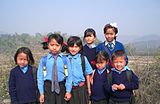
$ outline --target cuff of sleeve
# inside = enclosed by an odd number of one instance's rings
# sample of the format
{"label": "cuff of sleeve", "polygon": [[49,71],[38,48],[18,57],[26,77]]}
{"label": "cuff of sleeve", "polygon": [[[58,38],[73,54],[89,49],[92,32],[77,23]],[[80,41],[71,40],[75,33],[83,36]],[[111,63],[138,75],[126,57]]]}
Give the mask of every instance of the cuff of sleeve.
{"label": "cuff of sleeve", "polygon": [[126,83],[124,84],[125,88],[126,89],[130,89],[130,85]]}

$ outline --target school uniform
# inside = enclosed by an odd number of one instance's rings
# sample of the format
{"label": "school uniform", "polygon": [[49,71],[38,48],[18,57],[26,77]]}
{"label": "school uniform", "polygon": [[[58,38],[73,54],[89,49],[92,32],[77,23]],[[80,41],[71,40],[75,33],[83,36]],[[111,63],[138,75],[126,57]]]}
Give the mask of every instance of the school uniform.
{"label": "school uniform", "polygon": [[83,55],[86,56],[93,70],[94,69],[96,68],[95,65],[96,49],[96,45],[94,44],[93,44],[90,46],[88,46],[87,44],[83,46]]}
{"label": "school uniform", "polygon": [[[97,47],[96,52],[103,51],[105,51],[109,54],[110,58],[112,54],[117,50],[123,50],[125,53],[125,49],[123,45],[123,44],[117,41],[113,40],[112,44],[111,42],[112,46],[111,44],[112,48],[113,49],[110,49],[108,44],[110,43],[106,41],[104,41],[104,42],[99,44]],[[107,50],[105,48],[106,46]]]}
{"label": "school uniform", "polygon": [[17,66],[11,70],[9,80],[9,92],[11,100],[11,103],[14,104],[26,104],[24,103],[30,104],[34,104],[32,103],[36,102],[36,88],[34,79],[32,71],[32,67],[29,65],[26,66],[22,68],[21,68],[18,66]]}
{"label": "school uniform", "polygon": [[126,75],[126,71],[128,70],[127,67],[124,67],[120,73],[117,69],[113,68],[112,68],[111,72],[112,70],[112,77],[113,75],[112,79],[113,77],[112,81],[112,85],[115,84],[124,84],[125,88],[124,90],[115,90],[115,91],[111,89],[111,86],[109,87],[106,88],[110,88],[110,94],[111,92],[110,97],[109,104],[130,104],[130,100],[133,95],[133,91],[134,89],[138,89],[139,85],[138,78],[132,71],[131,80],[130,82],[129,82]]}
{"label": "school uniform", "polygon": [[[99,44],[96,49],[97,54],[99,51],[106,51],[108,54],[110,58],[110,66],[113,67],[112,60],[111,59],[112,55],[115,51],[120,50],[124,51],[126,53],[125,49],[122,43],[119,42],[115,40],[113,40],[113,41],[109,43],[108,41],[104,41],[104,42]],[[128,57],[126,57],[126,66],[128,63]]]}
{"label": "school uniform", "polygon": [[100,70],[96,69],[93,76],[93,84],[91,90],[92,93],[91,98],[92,104],[108,104],[109,97],[109,93],[104,89],[104,83],[106,82],[107,78],[107,71],[105,67],[104,69]]}
{"label": "school uniform", "polygon": [[77,54],[74,56],[73,57],[70,53],[68,56],[69,59],[71,64],[72,74],[73,81],[72,84],[73,82],[72,86],[72,90],[71,95],[72,93],[72,98],[70,99],[69,104],[88,104],[88,95],[86,86],[85,81],[86,81],[85,76],[86,75],[88,75],[92,73],[92,68],[89,63],[86,57],[85,58],[85,69],[83,73],[82,64],[81,57],[80,55],[82,54],[77,53],[79,54]]}
{"label": "school uniform", "polygon": [[55,61],[54,57],[50,52],[47,54],[46,63],[46,74],[44,77],[43,68],[43,60],[44,62],[43,57],[40,61],[38,68],[37,78],[38,82],[38,87],[40,94],[44,94],[45,96],[45,103],[48,104],[63,104],[65,103],[64,96],[66,92],[71,92],[72,82],[72,75],[70,64],[68,58],[67,60],[67,64],[68,74],[67,78],[65,75],[64,68],[64,63],[62,59],[62,57],[64,57],[62,53],[58,54],[56,61],[57,72],[59,85],[60,89],[60,93],[56,93],[56,92],[51,90],[52,82],[52,72],[56,69],[53,69],[53,65]]}

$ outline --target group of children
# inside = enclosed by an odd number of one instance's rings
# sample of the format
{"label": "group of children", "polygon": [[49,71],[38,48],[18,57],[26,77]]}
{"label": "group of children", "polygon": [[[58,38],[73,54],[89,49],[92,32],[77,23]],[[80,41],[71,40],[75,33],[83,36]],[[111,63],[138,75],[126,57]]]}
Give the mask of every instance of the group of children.
{"label": "group of children", "polygon": [[[106,41],[105,41],[97,46],[95,44],[96,37],[96,33],[94,29],[90,28],[86,29],[84,33],[84,39],[86,44],[83,47],[82,40],[77,36],[71,36],[67,41],[67,48],[63,41],[63,37],[58,34],[51,34],[48,38],[43,44],[43,49],[49,49],[49,53],[41,58],[38,66],[36,79],[34,76],[34,70],[35,68],[30,65],[34,64],[34,60],[31,51],[26,47],[19,48],[16,53],[14,59],[17,66],[11,70],[10,74],[9,83],[9,92],[11,99],[12,104],[38,104],[36,103],[45,104],[101,104],[133,104],[134,97],[133,94],[133,90],[138,88],[139,85],[138,78],[127,66],[128,60],[123,44],[117,41],[116,40],[116,35],[118,31],[117,25],[113,23],[105,25],[104,30]],[[37,92],[39,92],[38,101],[36,99]],[[64,49],[66,49],[67,54],[61,53],[65,51]]]}

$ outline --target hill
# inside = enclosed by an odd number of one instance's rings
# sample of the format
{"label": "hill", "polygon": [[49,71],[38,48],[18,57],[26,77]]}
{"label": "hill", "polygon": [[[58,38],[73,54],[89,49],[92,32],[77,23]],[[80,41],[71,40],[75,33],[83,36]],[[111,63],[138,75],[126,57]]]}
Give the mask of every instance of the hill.
{"label": "hill", "polygon": [[138,54],[143,55],[143,54],[146,55],[152,55],[157,52],[158,49],[160,49],[160,36],[158,35],[148,35],[144,36],[137,38],[134,39],[133,37],[130,42],[126,43],[126,46],[131,46],[133,50],[133,47],[136,54],[137,52]]}

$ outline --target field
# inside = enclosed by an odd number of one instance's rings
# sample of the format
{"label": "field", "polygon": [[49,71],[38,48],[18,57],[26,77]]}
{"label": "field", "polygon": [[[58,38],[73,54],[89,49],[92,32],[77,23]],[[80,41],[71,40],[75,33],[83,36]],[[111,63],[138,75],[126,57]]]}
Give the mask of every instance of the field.
{"label": "field", "polygon": [[[159,57],[149,56],[129,56],[129,65],[128,65],[138,76],[140,80],[140,86],[138,90],[136,91],[135,92],[136,96],[136,100],[137,104],[160,104],[160,89],[159,91],[160,85],[160,67],[158,64],[156,67],[156,65],[159,61],[155,60]],[[4,55],[0,54],[0,102],[4,102],[0,104],[7,104],[8,101],[9,103],[8,85],[8,78],[11,67],[12,68],[15,66],[13,57],[13,53],[12,55]],[[40,53],[34,52],[33,53],[36,60],[34,61],[36,61],[35,65],[37,66],[40,58],[44,53],[48,53],[47,52],[43,50],[42,49]],[[7,103],[4,103],[5,102]]]}

